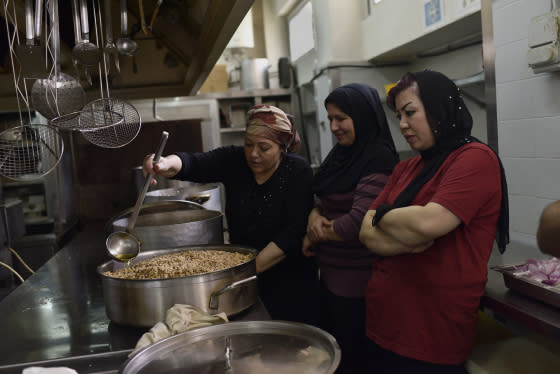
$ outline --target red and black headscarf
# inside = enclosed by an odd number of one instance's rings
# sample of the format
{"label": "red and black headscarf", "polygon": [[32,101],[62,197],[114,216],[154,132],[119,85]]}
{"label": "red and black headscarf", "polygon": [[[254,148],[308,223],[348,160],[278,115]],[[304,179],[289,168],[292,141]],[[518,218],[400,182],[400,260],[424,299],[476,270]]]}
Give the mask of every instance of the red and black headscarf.
{"label": "red and black headscarf", "polygon": [[[436,144],[429,149],[420,152],[421,156],[425,161],[424,167],[396,199],[392,205],[382,204],[378,207],[372,225],[376,225],[389,210],[396,208],[409,206],[421,188],[432,178],[451,152],[468,143],[481,141],[470,135],[473,124],[473,119],[464,102],[460,90],[453,81],[443,74],[435,71],[426,70],[417,72],[405,74],[388,94],[387,105],[395,111],[395,97],[405,89],[417,84],[420,98],[424,106],[429,124],[436,140]],[[509,243],[509,209],[507,184],[503,166],[500,159],[496,153],[500,165],[502,193],[501,209],[498,221],[496,241],[501,254],[505,251],[506,244]]]}

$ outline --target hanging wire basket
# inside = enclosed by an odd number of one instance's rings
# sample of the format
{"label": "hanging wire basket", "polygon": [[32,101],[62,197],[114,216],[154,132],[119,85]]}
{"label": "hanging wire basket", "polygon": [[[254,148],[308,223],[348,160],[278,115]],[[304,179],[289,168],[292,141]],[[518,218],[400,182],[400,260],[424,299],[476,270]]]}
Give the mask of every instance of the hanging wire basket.
{"label": "hanging wire basket", "polygon": [[62,138],[57,129],[51,126],[40,124],[26,124],[26,125],[10,128],[0,133],[0,174],[5,177],[17,181],[27,181],[40,178],[52,171],[59,163],[64,150],[64,146]]}
{"label": "hanging wire basket", "polygon": [[120,113],[107,111],[102,112],[97,111],[86,113],[82,111],[78,111],[56,117],[49,121],[49,124],[59,129],[66,130],[73,130],[82,132],[99,131],[105,128],[123,124],[124,118]]}
{"label": "hanging wire basket", "polygon": [[[27,181],[41,178],[52,171],[61,160],[64,149],[63,139],[58,132],[57,128],[42,124],[33,124],[31,118],[30,103],[25,79],[21,73],[21,63],[15,51],[21,43],[18,36],[18,32],[15,1],[10,0],[3,0],[3,13],[8,40],[12,73],[18,108],[20,126],[9,128],[0,132],[0,176],[17,181]],[[48,1],[48,8],[53,20],[58,20],[57,11],[57,1]],[[58,23],[53,21],[52,26],[52,40],[58,39]],[[24,121],[24,117],[28,117],[28,121]],[[53,65],[56,66],[56,57]],[[27,112],[25,116],[23,109]]]}
{"label": "hanging wire basket", "polygon": [[80,130],[83,136],[91,143],[104,148],[120,148],[130,143],[139,133],[141,126],[141,120],[138,111],[130,104],[122,100],[115,98],[101,98],[86,104],[79,116]]}
{"label": "hanging wire basket", "polygon": [[59,116],[55,117],[49,121],[49,125],[57,128],[61,130],[79,130],[79,116],[82,111],[73,112]]}

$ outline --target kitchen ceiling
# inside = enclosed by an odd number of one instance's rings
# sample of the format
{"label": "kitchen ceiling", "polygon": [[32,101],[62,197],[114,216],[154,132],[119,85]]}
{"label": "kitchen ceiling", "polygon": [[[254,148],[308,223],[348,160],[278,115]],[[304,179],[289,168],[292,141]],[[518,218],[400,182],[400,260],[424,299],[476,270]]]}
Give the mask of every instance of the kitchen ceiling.
{"label": "kitchen ceiling", "polygon": [[[153,17],[158,0],[128,0],[127,4],[128,12],[128,33],[138,43],[139,51],[135,57],[119,57],[120,73],[110,59],[110,72],[109,76],[111,95],[128,100],[145,98],[195,95],[205,80],[237,28],[253,4],[254,0],[162,0],[157,15]],[[99,78],[96,67],[88,69],[94,82],[91,86],[87,83],[84,72],[80,70],[76,74],[71,61],[71,51],[75,44],[70,0],[59,1],[61,44],[61,55],[62,71],[75,77],[79,74],[89,99],[100,97]],[[4,18],[0,30],[0,112],[17,109]],[[4,5],[7,1],[10,8],[14,4],[20,41],[25,42],[25,23],[24,0],[2,0],[0,16],[4,16]],[[115,40],[120,37],[121,15],[119,1],[111,0],[111,9],[113,36]],[[94,10],[103,0],[88,0],[90,34],[95,35]],[[153,28],[149,28],[152,17],[154,19]],[[143,15],[145,28],[141,21]]]}

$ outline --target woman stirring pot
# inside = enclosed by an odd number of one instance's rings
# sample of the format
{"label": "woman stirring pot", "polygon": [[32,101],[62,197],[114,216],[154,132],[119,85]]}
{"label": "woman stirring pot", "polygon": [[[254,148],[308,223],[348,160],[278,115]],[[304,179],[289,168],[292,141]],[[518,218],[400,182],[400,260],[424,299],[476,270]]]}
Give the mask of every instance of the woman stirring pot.
{"label": "woman stirring pot", "polygon": [[151,155],[146,156],[143,163],[144,172],[154,173],[166,177],[203,183],[220,182],[224,184],[226,199],[225,214],[227,218],[231,244],[250,246],[259,250],[256,262],[258,277],[259,295],[272,318],[310,323],[314,322],[316,304],[312,296],[316,294],[317,272],[313,262],[302,255],[301,246],[306,227],[307,217],[312,207],[312,171],[307,161],[294,153],[300,145],[299,135],[287,115],[281,109],[268,105],[258,105],[249,110],[247,128],[243,147],[235,146],[222,147],[205,153],[175,153],[162,158],[153,166]]}

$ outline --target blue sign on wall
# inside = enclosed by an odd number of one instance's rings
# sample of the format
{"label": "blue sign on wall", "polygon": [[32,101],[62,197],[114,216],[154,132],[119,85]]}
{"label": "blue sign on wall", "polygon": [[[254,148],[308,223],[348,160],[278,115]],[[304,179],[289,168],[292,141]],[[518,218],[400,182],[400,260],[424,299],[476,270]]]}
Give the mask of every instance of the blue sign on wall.
{"label": "blue sign on wall", "polygon": [[429,27],[434,24],[436,24],[441,21],[443,17],[441,0],[431,0],[424,3],[425,23],[425,27]]}

